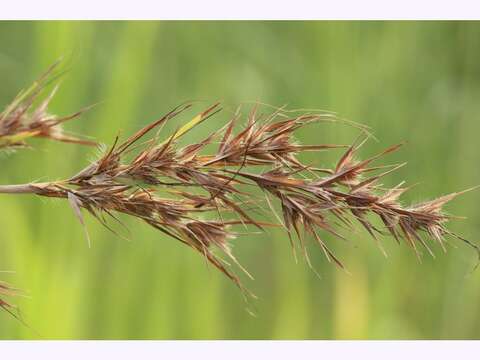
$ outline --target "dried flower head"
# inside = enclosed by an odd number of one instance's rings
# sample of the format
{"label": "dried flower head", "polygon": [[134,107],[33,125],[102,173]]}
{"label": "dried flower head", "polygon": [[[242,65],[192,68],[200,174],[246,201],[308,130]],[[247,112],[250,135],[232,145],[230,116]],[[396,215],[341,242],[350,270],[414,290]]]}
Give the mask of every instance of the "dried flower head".
{"label": "dried flower head", "polygon": [[[261,229],[275,224],[260,221],[253,216],[252,207],[260,206],[258,192],[265,192],[265,201],[275,215],[274,200],[280,205],[283,225],[289,235],[293,250],[299,249],[310,266],[306,242],[308,237],[316,242],[329,260],[343,268],[342,263],[329,248],[325,234],[329,233],[336,237],[343,238],[337,223],[350,230],[358,221],[380,245],[379,234],[390,233],[398,242],[403,241],[420,256],[422,247],[432,254],[430,243],[437,243],[444,250],[447,235],[460,239],[477,249],[475,245],[449,231],[444,225],[451,217],[442,211],[442,206],[461,193],[454,193],[426,203],[405,207],[400,202],[398,197],[408,189],[402,183],[390,189],[378,184],[381,179],[405,164],[374,165],[384,156],[397,150],[401,145],[393,146],[366,160],[356,160],[360,146],[366,141],[361,137],[351,146],[325,144],[303,145],[294,140],[294,132],[300,128],[316,123],[336,120],[330,113],[293,113],[280,108],[262,114],[256,105],[247,115],[246,121],[242,122],[240,109],[226,125],[197,143],[181,146],[179,141],[183,135],[219,111],[219,104],[214,105],[196,116],[184,126],[162,140],[160,130],[164,124],[192,107],[188,103],[173,110],[160,119],[143,128],[120,144],[119,139],[97,160],[69,179],[62,181],[0,187],[0,192],[21,193],[32,193],[43,196],[67,199],[79,220],[84,225],[81,209],[85,209],[110,230],[107,218],[118,220],[116,213],[122,213],[138,218],[167,235],[196,250],[242,289],[245,290],[238,276],[227,261],[231,261],[249,275],[232,253],[230,240],[239,234],[235,230],[239,225],[252,226]],[[320,169],[299,160],[299,153],[345,147],[335,167],[330,169]],[[371,222],[370,214],[376,215],[383,224],[383,229]],[[148,140],[142,140],[156,128],[156,135]]]}
{"label": "dried flower head", "polygon": [[67,134],[62,128],[62,124],[67,121],[74,119],[80,116],[86,109],[64,117],[59,117],[48,112],[48,105],[58,89],[58,85],[56,85],[49,95],[36,105],[37,101],[47,86],[56,81],[61,74],[54,73],[61,61],[57,61],[48,70],[27,89],[20,92],[10,104],[0,114],[0,150],[11,150],[16,148],[25,146],[28,139],[34,137],[42,137],[64,142],[76,143],[86,145],[96,145],[96,143]]}

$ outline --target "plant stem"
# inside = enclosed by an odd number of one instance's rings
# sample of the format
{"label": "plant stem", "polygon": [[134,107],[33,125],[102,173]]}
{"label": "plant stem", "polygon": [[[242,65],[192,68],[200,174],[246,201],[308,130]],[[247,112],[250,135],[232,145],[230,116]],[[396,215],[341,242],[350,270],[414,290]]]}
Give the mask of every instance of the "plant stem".
{"label": "plant stem", "polygon": [[0,185],[0,193],[5,193],[5,194],[9,193],[14,194],[39,194],[41,190],[37,187],[31,184],[19,184],[17,185]]}

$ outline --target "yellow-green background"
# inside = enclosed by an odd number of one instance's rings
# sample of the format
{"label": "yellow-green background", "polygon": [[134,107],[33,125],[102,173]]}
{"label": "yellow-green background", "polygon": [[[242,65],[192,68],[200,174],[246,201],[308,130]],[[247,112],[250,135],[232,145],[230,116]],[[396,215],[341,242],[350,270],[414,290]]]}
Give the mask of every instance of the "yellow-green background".
{"label": "yellow-green background", "polygon": [[[479,149],[480,119],[480,24],[475,22],[1,22],[0,27],[0,102],[3,106],[62,54],[71,68],[50,108],[61,115],[102,100],[101,104],[67,128],[110,144],[117,132],[129,133],[186,100],[204,100],[198,111],[212,101],[222,100],[227,111],[198,128],[187,140],[196,140],[223,124],[238,103],[257,100],[274,105],[288,104],[292,108],[318,108],[336,111],[342,116],[371,126],[379,142],[371,141],[361,150],[364,157],[405,139],[407,146],[388,160],[409,162],[408,166],[384,181],[391,186],[402,180],[418,184],[405,198],[406,203],[422,200],[480,183]],[[206,267],[204,259],[189,249],[140,223],[124,219],[133,233],[131,243],[118,238],[89,218],[87,223],[94,245],[88,249],[80,226],[66,202],[22,196],[0,196],[0,270],[16,270],[15,274],[1,274],[1,278],[27,291],[29,298],[15,299],[34,332],[0,311],[0,337],[5,339],[38,338],[79,339],[385,339],[480,338],[480,272],[469,274],[475,262],[475,253],[456,241],[445,256],[436,246],[436,259],[426,256],[421,265],[407,246],[397,246],[390,237],[384,240],[389,256],[387,260],[360,227],[347,244],[328,238],[349,269],[351,276],[328,264],[318,248],[312,246],[310,253],[321,280],[302,261],[295,265],[286,236],[276,229],[268,234],[241,237],[233,242],[239,259],[256,276],[256,281],[243,280],[260,299],[254,302],[256,317],[248,315],[240,291],[218,272]],[[36,140],[33,149],[0,158],[0,184],[64,178],[82,168],[94,157],[94,150]],[[447,209],[452,213],[469,217],[450,226],[473,241],[480,241],[479,191],[457,199]],[[300,132],[298,138],[305,143],[351,142],[358,133],[342,125],[321,125]],[[338,153],[310,155],[308,160],[330,167]]]}

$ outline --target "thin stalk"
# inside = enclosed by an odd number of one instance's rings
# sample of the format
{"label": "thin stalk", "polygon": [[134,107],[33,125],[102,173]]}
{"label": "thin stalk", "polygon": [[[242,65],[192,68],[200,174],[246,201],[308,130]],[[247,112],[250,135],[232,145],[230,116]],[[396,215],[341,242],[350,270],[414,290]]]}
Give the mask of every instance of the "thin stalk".
{"label": "thin stalk", "polygon": [[16,185],[0,185],[0,193],[7,194],[38,194],[40,193],[40,189],[36,186],[32,184],[18,184]]}

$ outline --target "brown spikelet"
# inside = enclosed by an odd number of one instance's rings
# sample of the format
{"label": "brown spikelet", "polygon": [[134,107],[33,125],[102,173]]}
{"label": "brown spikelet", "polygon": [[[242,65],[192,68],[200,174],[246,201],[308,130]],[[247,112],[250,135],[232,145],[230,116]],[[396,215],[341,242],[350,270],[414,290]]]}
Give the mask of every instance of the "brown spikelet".
{"label": "brown spikelet", "polygon": [[95,142],[69,135],[62,130],[62,123],[79,117],[87,108],[81,110],[73,114],[63,117],[59,117],[48,112],[48,106],[58,89],[58,85],[42,100],[36,105],[46,87],[57,80],[60,74],[55,72],[61,61],[57,61],[27,89],[20,92],[16,97],[0,114],[0,150],[12,150],[16,148],[25,146],[27,140],[33,137],[41,137],[59,141],[87,145],[96,145]]}

